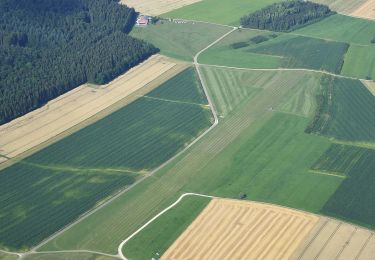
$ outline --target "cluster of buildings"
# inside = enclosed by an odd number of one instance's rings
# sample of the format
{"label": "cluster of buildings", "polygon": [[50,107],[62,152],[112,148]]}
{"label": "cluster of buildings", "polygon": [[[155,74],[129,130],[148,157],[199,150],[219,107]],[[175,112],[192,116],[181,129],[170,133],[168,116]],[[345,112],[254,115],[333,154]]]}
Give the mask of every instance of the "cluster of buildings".
{"label": "cluster of buildings", "polygon": [[151,16],[141,15],[137,18],[136,23],[136,25],[139,26],[146,26],[152,22],[152,18]]}

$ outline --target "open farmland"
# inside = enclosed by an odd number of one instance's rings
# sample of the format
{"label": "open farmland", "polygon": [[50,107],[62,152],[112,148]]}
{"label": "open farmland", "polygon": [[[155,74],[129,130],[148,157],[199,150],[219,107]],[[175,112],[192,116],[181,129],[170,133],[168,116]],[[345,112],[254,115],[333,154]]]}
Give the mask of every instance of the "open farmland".
{"label": "open farmland", "polygon": [[153,25],[150,25],[146,27],[135,27],[130,34],[131,36],[148,41],[161,49],[161,53],[167,56],[184,60],[192,61],[195,54],[217,38],[230,30],[230,28],[223,26],[197,22],[171,22],[162,20]]}
{"label": "open farmland", "polygon": [[319,103],[315,117],[306,131],[326,135],[339,140],[366,143],[373,143],[375,139],[375,117],[373,116],[375,112],[375,98],[359,80],[339,78],[328,76],[323,76],[321,83],[321,89],[317,98]]}
{"label": "open farmland", "polygon": [[374,81],[366,80],[362,80],[362,82],[373,95],[375,96],[375,83]]}
{"label": "open farmland", "polygon": [[39,242],[46,237],[75,219],[82,214],[119,189],[132,184],[137,179],[137,175],[124,171],[120,172],[99,170],[95,171],[75,169],[55,169],[18,163],[7,168],[0,173],[0,189],[1,187],[0,204],[1,211],[0,220],[0,244],[2,248],[17,249],[25,249]]}
{"label": "open farmland", "polygon": [[[0,239],[0,245],[5,248],[27,248],[34,245],[77,218],[81,214],[92,208],[115,192],[133,183],[144,174],[163,163],[183,148],[205,129],[210,126],[211,112],[206,105],[206,100],[198,95],[203,95],[193,69],[188,69],[163,84],[159,87],[172,91],[171,85],[183,84],[177,88],[182,90],[179,97],[176,93],[158,89],[139,99],[91,125],[61,140],[7,168],[0,172],[1,204]],[[203,104],[187,102],[193,97],[195,102],[202,101]],[[182,83],[179,79],[180,75],[185,78]]]}
{"label": "open farmland", "polygon": [[362,18],[375,20],[375,1],[373,0],[368,0],[351,13],[351,15]]}
{"label": "open farmland", "polygon": [[194,221],[162,256],[161,259],[288,259],[310,231],[318,220],[318,217],[300,212],[274,206],[249,202],[221,199],[213,199],[210,203]]}
{"label": "open farmland", "polygon": [[293,34],[299,34],[305,36],[338,41],[341,42],[351,43],[363,45],[371,45],[371,41],[375,35],[375,22],[366,20],[337,14],[326,18],[321,21],[307,26],[293,32]]}
{"label": "open farmland", "polygon": [[338,145],[334,144],[322,157],[317,163],[316,168],[328,171],[342,172],[348,176],[336,191],[323,208],[322,212],[336,217],[340,217],[359,224],[371,227],[375,226],[375,209],[373,206],[373,200],[375,193],[373,187],[375,183],[374,166],[375,168],[375,150],[355,147]]}
{"label": "open farmland", "polygon": [[[115,200],[104,208],[92,215],[43,246],[39,250],[92,249],[113,254],[117,252],[118,245],[148,220],[175,201],[184,192],[194,192],[230,198],[237,198],[240,192],[246,193],[249,199],[270,202],[307,210],[318,213],[327,200],[335,191],[342,181],[342,178],[309,173],[311,166],[329,146],[330,142],[324,137],[305,134],[304,131],[310,119],[300,115],[270,110],[270,107],[275,107],[286,102],[285,98],[291,95],[291,90],[296,89],[307,76],[305,71],[291,72],[275,71],[272,76],[260,71],[249,71],[252,75],[247,84],[252,85],[251,77],[255,85],[263,80],[266,84],[259,86],[259,90],[256,94],[246,97],[225,116],[213,130],[178,158],[149,178]],[[217,92],[216,88],[226,89],[226,85],[220,85],[220,82],[206,79],[210,94]],[[234,84],[228,91],[239,93]],[[231,69],[222,70],[222,73],[235,74]],[[238,85],[242,88],[247,85]],[[316,100],[312,95],[311,100]]]}
{"label": "open farmland", "polygon": [[324,217],[320,217],[319,222],[315,225],[313,229],[301,244],[290,259],[293,260],[306,260],[315,259],[319,260],[332,259],[346,259],[350,260],[354,259],[363,260],[372,260],[375,253],[375,237],[374,233],[368,230],[335,220]]}
{"label": "open farmland", "polygon": [[332,10],[340,12],[349,14],[353,12],[357,9],[367,1],[369,0],[354,0],[350,1],[346,0],[312,0],[312,2],[320,3],[321,4],[328,5]]}
{"label": "open farmland", "polygon": [[78,260],[76,259],[83,260],[118,260],[118,257],[114,257],[103,255],[91,253],[77,252],[58,252],[54,253],[52,252],[50,253],[42,253],[32,254],[25,257],[23,257],[23,259],[32,260],[52,260],[50,259],[57,260]]}
{"label": "open farmland", "polygon": [[157,78],[165,80],[183,69],[187,65],[179,64],[159,55],[155,55],[149,59],[108,84],[103,86],[97,86],[83,85],[59,97],[40,108],[7,124],[0,126],[0,154],[8,158],[12,158],[22,154],[31,149],[36,150],[41,149],[38,146],[52,139],[57,136],[60,139],[71,131],[67,131],[76,125],[75,131],[80,128],[80,123],[89,120],[95,121],[101,117],[98,113],[127,98],[134,101],[134,94],[143,94],[145,90],[149,91],[157,86]]}
{"label": "open farmland", "polygon": [[[25,160],[30,163],[56,166],[63,165],[85,168],[112,168],[135,171],[151,170],[164,162],[180,150],[196,136],[200,134],[210,124],[211,110],[205,106],[206,102],[193,69],[187,69],[164,83],[159,87],[125,107],[100,120],[94,124],[83,129],[31,156]],[[176,93],[174,88],[177,84],[180,91]],[[189,102],[193,95],[195,102]]]}
{"label": "open farmland", "polygon": [[[323,70],[336,73],[340,73],[346,51],[349,47],[349,44],[287,34],[276,34],[261,32],[255,30],[243,29],[232,33],[226,37],[229,40],[224,40],[211,48],[200,57],[199,62],[206,64],[213,64],[238,67],[254,68],[258,69],[263,68],[271,69],[276,68],[303,68],[319,70]],[[257,36],[261,36],[267,39],[259,43],[255,43],[250,40]],[[239,43],[242,43],[244,47],[236,48]]]}
{"label": "open farmland", "polygon": [[207,205],[210,201],[210,198],[190,196],[185,198],[173,208],[168,211],[159,218],[154,221],[141,232],[126,243],[122,250],[127,258],[132,259],[151,259],[165,252]]}
{"label": "open farmland", "polygon": [[143,14],[151,15],[156,16],[185,6],[190,5],[194,3],[202,1],[203,0],[148,0],[121,0],[121,3],[133,8],[137,11]]}
{"label": "open farmland", "polygon": [[203,0],[199,2],[179,9],[165,14],[162,16],[170,18],[179,18],[203,21],[214,23],[233,25],[240,25],[240,18],[244,15],[255,11],[280,0],[223,0],[219,1],[215,0]]}
{"label": "open farmland", "polygon": [[[273,111],[280,111],[306,117],[311,116],[315,111],[315,97],[321,75],[317,73],[295,72],[284,72],[276,73],[273,71],[252,71],[244,69],[230,69],[205,65],[202,68],[206,81],[217,87],[210,89],[210,95],[213,99],[216,105],[218,112],[221,117],[225,117],[239,106],[245,101],[255,96],[262,88],[266,88],[275,84],[280,80],[280,76],[283,75],[289,78],[292,86],[279,105],[272,107]],[[294,76],[295,81],[291,80]]]}
{"label": "open farmland", "polygon": [[341,74],[346,76],[355,77],[361,79],[375,79],[375,46],[361,46],[351,45],[346,55],[344,65]]}

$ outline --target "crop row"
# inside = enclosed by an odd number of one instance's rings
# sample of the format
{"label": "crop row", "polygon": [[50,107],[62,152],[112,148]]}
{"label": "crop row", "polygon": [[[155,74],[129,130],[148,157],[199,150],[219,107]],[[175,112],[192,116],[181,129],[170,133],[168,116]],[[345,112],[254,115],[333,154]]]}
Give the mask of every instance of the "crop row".
{"label": "crop row", "polygon": [[375,210],[374,203],[375,191],[374,187],[375,183],[375,176],[374,172],[375,166],[375,150],[345,146],[340,146],[334,145],[327,151],[327,157],[332,158],[332,162],[325,164],[330,166],[330,169],[340,169],[344,170],[344,167],[347,167],[347,173],[349,177],[344,180],[322,209],[323,213],[346,219],[350,221],[374,228],[375,226]]}
{"label": "crop row", "polygon": [[30,247],[69,223],[103,199],[120,188],[124,187],[133,183],[136,179],[135,175],[128,173],[109,174],[97,173],[57,171],[47,170],[42,168],[19,163],[8,168],[1,172],[0,177],[0,245],[6,248],[14,249]]}

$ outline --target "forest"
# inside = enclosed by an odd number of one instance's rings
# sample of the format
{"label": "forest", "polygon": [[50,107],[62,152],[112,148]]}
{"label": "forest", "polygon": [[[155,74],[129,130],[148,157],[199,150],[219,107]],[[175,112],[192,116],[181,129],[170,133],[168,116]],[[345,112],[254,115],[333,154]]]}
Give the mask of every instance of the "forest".
{"label": "forest", "polygon": [[287,32],[301,27],[310,23],[318,21],[330,15],[335,14],[327,6],[306,1],[299,0],[287,1],[273,4],[251,14],[241,17],[241,23],[242,27],[266,30]]}
{"label": "forest", "polygon": [[29,112],[41,106],[50,100],[86,82],[101,84],[106,83],[147,58],[159,50],[152,45],[139,39],[132,38],[128,35],[134,24],[137,14],[134,9],[119,4],[117,0],[0,0],[0,125]]}

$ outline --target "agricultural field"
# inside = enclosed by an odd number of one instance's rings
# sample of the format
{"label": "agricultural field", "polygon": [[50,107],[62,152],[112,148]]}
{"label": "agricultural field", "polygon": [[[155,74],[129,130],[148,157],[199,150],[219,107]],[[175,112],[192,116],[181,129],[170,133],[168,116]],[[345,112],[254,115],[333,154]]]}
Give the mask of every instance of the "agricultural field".
{"label": "agricultural field", "polygon": [[[40,149],[47,143],[53,142],[87,125],[96,121],[107,114],[114,111],[113,108],[118,103],[125,104],[134,100],[134,96],[151,90],[160,84],[160,80],[165,80],[187,67],[186,64],[178,63],[159,55],[155,55],[108,84],[103,86],[83,85],[49,102],[44,106],[38,109],[8,123],[0,126],[0,154],[7,158],[13,158],[21,155],[34,152]],[[0,163],[7,161],[3,159]]]}
{"label": "agricultural field", "polygon": [[310,231],[319,220],[316,216],[279,207],[255,203],[223,199],[213,199],[210,203],[194,221],[162,256],[161,259],[288,259]]}
{"label": "agricultural field", "polygon": [[347,76],[353,77],[361,79],[375,79],[375,43],[374,46],[361,46],[351,45],[346,55],[344,65],[341,74]]}
{"label": "agricultural field", "polygon": [[215,0],[202,0],[202,1],[179,9],[162,15],[163,17],[172,18],[178,18],[194,20],[203,21],[214,23],[224,24],[231,25],[235,25],[235,26],[240,24],[240,17],[246,14],[253,12],[280,0],[223,0],[219,1]]}
{"label": "agricultural field", "polygon": [[186,6],[200,1],[202,0],[156,0],[158,1],[152,0],[121,0],[121,3],[133,8],[137,11],[143,14],[155,16]]}
{"label": "agricultural field", "polygon": [[323,207],[322,212],[331,216],[343,218],[356,223],[370,227],[375,227],[375,209],[373,206],[373,200],[375,193],[373,186],[375,182],[374,170],[375,164],[375,150],[348,146],[337,145],[333,144],[326,152],[318,163],[318,169],[321,168],[326,171],[336,171],[344,173],[348,176],[334,193]]}
{"label": "agricultural field", "polygon": [[[194,138],[211,125],[211,114],[193,69],[187,70],[165,82],[160,88],[138,99],[129,105],[85,128],[1,171],[0,176],[1,199],[0,244],[3,248],[24,249],[31,247],[69,223],[88,210],[99,204],[113,193],[128,186],[170,158],[188,144]],[[182,84],[179,88],[181,97],[177,95],[171,85]],[[180,75],[185,79],[182,83],[179,79]],[[190,99],[197,103],[189,103]]]}
{"label": "agricultural field", "polygon": [[32,260],[48,260],[52,259],[57,260],[77,260],[75,259],[84,260],[118,260],[118,257],[114,257],[102,255],[91,253],[69,252],[71,253],[65,252],[57,252],[55,253],[42,253],[29,255],[25,257],[23,257],[23,259]]}
{"label": "agricultural field", "polygon": [[[199,62],[205,64],[214,64],[227,66],[253,68],[257,69],[292,68],[303,68],[319,70],[323,70],[336,73],[340,73],[343,62],[344,56],[349,46],[348,44],[329,41],[286,34],[276,34],[260,32],[254,30],[243,29],[240,31],[234,32],[226,37],[231,40],[223,41],[211,48],[200,57]],[[264,37],[267,39],[259,43],[251,42],[256,37]],[[237,47],[241,42],[243,47]]]}
{"label": "agricultural field", "polygon": [[375,252],[375,240],[374,233],[369,230],[335,220],[320,216],[319,222],[315,225],[313,229],[300,245],[293,255],[290,259],[293,260],[328,259],[346,259],[371,260]]}
{"label": "agricultural field", "polygon": [[349,14],[353,12],[363,5],[363,4],[367,2],[369,0],[355,0],[351,1],[343,0],[312,0],[312,2],[314,2],[327,5],[333,10],[339,12],[341,12]]}
{"label": "agricultural field", "polygon": [[337,14],[324,19],[321,21],[307,26],[297,30],[292,33],[305,36],[337,41],[360,45],[371,45],[371,41],[375,35],[375,22],[366,20]]}
{"label": "agricultural field", "polygon": [[[211,110],[206,106],[207,101],[203,97],[203,93],[200,88],[194,69],[187,69],[164,83],[157,89],[148,93],[131,104],[117,111],[97,122],[27,158],[26,161],[35,164],[52,165],[56,166],[65,165],[83,168],[113,168],[118,170],[143,171],[148,171],[160,165],[180,150],[196,136],[210,125]],[[181,85],[175,89],[175,85]],[[180,90],[177,94],[176,89]],[[189,102],[193,98],[193,102]]]}
{"label": "agricultural field", "polygon": [[273,71],[254,71],[243,69],[231,69],[219,67],[207,66],[201,66],[206,82],[218,87],[210,88],[210,95],[213,99],[220,116],[225,117],[239,106],[244,101],[248,101],[264,88],[271,86],[280,82],[281,78],[285,76],[289,78],[290,88],[281,102],[276,107],[272,107],[272,111],[280,111],[305,117],[312,116],[315,111],[315,96],[318,89],[321,75],[317,73],[301,72],[282,72],[276,73]]}
{"label": "agricultural field", "polygon": [[319,103],[316,116],[309,126],[306,131],[326,135],[334,138],[338,140],[363,143],[373,143],[375,139],[375,119],[373,116],[375,112],[375,98],[359,80],[355,80],[326,76],[322,78],[320,94],[317,97]]}
{"label": "agricultural field", "polygon": [[134,37],[145,40],[160,48],[161,54],[186,61],[192,61],[195,54],[219,37],[230,30],[228,27],[197,22],[170,22],[166,20],[163,20],[146,27],[135,27],[130,34]]}
{"label": "agricultural field", "polygon": [[[260,71],[252,71],[253,76],[248,77],[248,85],[252,84],[250,78],[253,78],[254,85],[263,81],[269,83],[259,87],[259,91],[255,94],[245,97],[224,118],[220,118],[219,123],[211,132],[173,162],[115,200],[109,205],[89,217],[40,248],[45,251],[86,248],[113,254],[117,252],[118,245],[148,220],[175,201],[182,193],[192,192],[237,199],[240,192],[247,193],[248,199],[275,203],[318,213],[344,179],[336,177],[312,174],[310,170],[312,162],[316,162],[331,144],[327,138],[320,136],[305,134],[304,130],[311,119],[300,115],[303,109],[295,113],[270,110],[270,107],[276,107],[286,103],[285,97],[290,96],[292,89],[296,89],[303,79],[309,78],[304,72],[274,72],[273,80],[268,80],[271,76]],[[227,85],[206,79],[210,94],[219,91],[215,88],[225,89]],[[228,68],[221,73],[236,74]],[[228,91],[240,92],[233,87]]]}
{"label": "agricultural field", "polygon": [[374,81],[366,80],[362,80],[362,82],[373,95],[375,96],[375,83]]}
{"label": "agricultural field", "polygon": [[351,14],[351,15],[367,19],[375,20],[375,1],[373,0],[367,0],[367,1],[354,11]]}
{"label": "agricultural field", "polygon": [[45,168],[42,166],[35,166],[19,163],[7,168],[0,173],[0,187],[2,192],[0,196],[1,203],[0,230],[0,244],[2,248],[13,249],[25,249],[30,247],[69,223],[88,210],[96,205],[119,189],[130,185],[135,182],[138,178],[136,174],[124,171],[120,172],[112,171],[95,171],[75,169],[59,169]]}
{"label": "agricultural field", "polygon": [[283,57],[283,61],[282,66],[289,68],[305,68],[326,71],[338,74],[340,73],[343,62],[344,56],[349,47],[349,44],[328,41],[317,39],[298,36],[291,38],[284,35],[272,41],[267,42],[254,48],[247,50],[250,52],[274,56]]}
{"label": "agricultural field", "polygon": [[176,206],[157,219],[153,222],[127,243],[125,245],[122,250],[125,256],[130,259],[150,259],[162,255],[182,233],[187,227],[198,215],[206,206],[210,201],[210,199],[201,197],[191,196],[193,197],[186,197]]}

